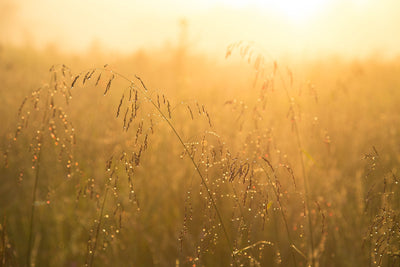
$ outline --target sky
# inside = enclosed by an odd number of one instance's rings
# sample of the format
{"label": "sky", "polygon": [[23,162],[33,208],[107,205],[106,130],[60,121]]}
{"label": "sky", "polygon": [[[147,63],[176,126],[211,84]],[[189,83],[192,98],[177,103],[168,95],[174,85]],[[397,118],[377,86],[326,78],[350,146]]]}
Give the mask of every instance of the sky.
{"label": "sky", "polygon": [[85,52],[96,45],[104,48],[123,53],[131,53],[140,48],[148,49],[177,44],[182,36],[181,20],[186,20],[186,35],[187,43],[193,50],[221,54],[229,44],[241,40],[254,42],[272,54],[287,55],[315,56],[321,53],[360,57],[374,55],[388,57],[400,55],[400,1],[392,0],[230,0],[201,1],[189,0],[184,1],[176,0],[96,0],[0,0],[0,43],[10,43],[18,45],[30,45],[40,48],[54,46],[61,51],[74,52]]}

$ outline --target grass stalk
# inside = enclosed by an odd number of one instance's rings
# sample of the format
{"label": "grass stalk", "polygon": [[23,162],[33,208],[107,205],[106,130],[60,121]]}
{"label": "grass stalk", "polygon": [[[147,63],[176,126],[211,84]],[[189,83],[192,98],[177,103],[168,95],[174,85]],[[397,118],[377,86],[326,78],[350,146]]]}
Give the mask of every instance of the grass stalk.
{"label": "grass stalk", "polygon": [[[295,118],[292,123],[293,123],[294,131],[296,138],[297,146],[299,151],[299,155],[302,172],[303,181],[305,198],[304,198],[307,214],[306,213],[308,223],[309,237],[310,246],[311,250],[311,266],[315,266],[314,251],[314,247],[313,234],[311,218],[311,212],[309,204],[309,191],[308,178],[307,173],[305,168],[303,148],[298,127],[297,121]],[[286,95],[293,111],[294,111],[293,100],[292,102],[290,97],[289,92],[282,74],[279,68],[278,73],[280,77],[282,85],[286,93]]]}
{"label": "grass stalk", "polygon": [[[314,253],[315,249],[314,250],[313,232],[311,219],[311,215],[309,203],[309,197],[310,199],[309,191],[308,178],[304,162],[304,152],[300,136],[299,129],[296,118],[294,118],[292,124],[293,122],[294,133],[296,137],[297,146],[299,151],[300,161],[302,172],[303,181],[304,187],[304,192],[305,196],[304,198],[306,210],[306,214],[308,221],[310,249],[311,251],[311,266],[314,266],[315,261],[314,257]],[[287,98],[290,104],[290,107],[294,114],[294,104],[290,96],[289,91],[284,78],[281,71],[276,62],[273,58],[268,52],[261,48],[262,54],[266,54],[274,63],[274,74],[277,73],[280,79]],[[229,49],[227,55],[228,57],[232,50],[235,45]],[[247,52],[241,52],[243,57]],[[254,67],[258,70],[259,64]],[[240,46],[240,41],[236,46]],[[259,56],[258,59],[264,56]],[[291,84],[292,82],[292,75],[291,77]]]}
{"label": "grass stalk", "polygon": [[[259,164],[266,175],[270,184],[272,185],[273,191],[277,200],[278,206],[279,204],[279,209],[281,213],[284,223],[286,231],[287,236],[290,244],[291,250],[291,254],[294,264],[295,267],[297,267],[297,263],[293,249],[294,248],[295,248],[293,240],[291,236],[286,216],[285,212],[284,212],[282,204],[280,200],[279,194],[277,191],[276,186],[276,182],[274,186],[274,184],[269,176],[267,171],[263,165]],[[267,159],[263,157],[263,159],[268,165],[271,169],[273,173],[275,179],[277,180],[277,176],[276,175],[275,170],[271,164]]]}
{"label": "grass stalk", "polygon": [[4,214],[3,219],[3,224],[0,226],[2,226],[1,239],[2,246],[1,247],[2,249],[1,254],[0,260],[1,258],[0,267],[6,266],[6,231],[6,217]]}
{"label": "grass stalk", "polygon": [[305,169],[304,158],[302,147],[302,145],[299,133],[297,123],[294,122],[294,127],[297,141],[300,155],[300,158],[302,170],[303,179],[305,195],[305,202],[307,213],[309,233],[310,237],[309,236],[310,241],[311,251],[311,266],[314,266],[315,262],[314,255],[314,247],[313,234],[311,216],[311,212],[309,204],[309,187],[307,174]]}
{"label": "grass stalk", "polygon": [[105,205],[108,193],[109,187],[107,186],[102,204],[98,220],[98,222],[95,233],[95,239],[94,244],[93,246],[89,248],[90,259],[88,264],[85,265],[92,267],[93,266],[94,258],[96,250],[99,237],[100,230],[102,222]]}
{"label": "grass stalk", "polygon": [[[158,106],[156,102],[155,103],[149,95],[148,97],[148,90],[146,86],[141,78],[137,76],[134,77],[140,82],[144,89],[138,88],[147,100],[148,100],[161,116],[162,118],[168,125],[183,147],[186,153],[188,154],[193,165],[200,178],[202,183],[205,188],[210,199],[213,207],[216,212],[219,221],[230,250],[232,255],[234,264],[236,264],[233,246],[230,238],[224,223],[220,212],[216,204],[216,202],[207,184],[203,175],[200,170],[198,165],[195,161],[194,157],[191,154],[188,148],[185,144],[182,138],[170,120],[167,116]],[[131,80],[125,76],[117,72],[111,70],[101,69],[94,69],[97,70],[104,71],[108,71],[118,76],[131,84],[136,86],[135,82]]]}
{"label": "grass stalk", "polygon": [[[31,207],[30,218],[29,226],[28,239],[28,246],[26,255],[26,259],[27,267],[31,267],[31,257],[32,243],[33,235],[34,219],[36,200],[37,189],[39,180],[40,163],[42,151],[42,147],[39,147],[39,149],[35,166],[35,177],[33,190],[32,195]],[[39,143],[41,143],[42,137],[42,133],[40,133],[39,139]]]}
{"label": "grass stalk", "polygon": [[160,114],[162,117],[167,123],[179,141],[183,147],[185,151],[189,156],[198,174],[201,179],[201,181],[205,188],[215,210],[222,227],[225,237],[228,243],[228,245],[233,257],[234,257],[234,252],[231,240],[229,236],[220,212],[213,197],[209,188],[202,173],[200,171],[199,167],[195,161],[188,148],[172,123],[156,104],[157,103],[153,102],[151,98],[147,96],[146,92],[148,91],[140,77],[136,76],[136,78],[140,81],[143,86],[145,90],[145,92],[141,91],[145,96],[152,104]]}

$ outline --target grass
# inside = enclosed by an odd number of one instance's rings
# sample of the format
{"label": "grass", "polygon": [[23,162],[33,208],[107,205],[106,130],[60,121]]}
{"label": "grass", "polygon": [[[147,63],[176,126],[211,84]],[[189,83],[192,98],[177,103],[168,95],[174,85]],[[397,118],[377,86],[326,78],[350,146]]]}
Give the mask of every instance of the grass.
{"label": "grass", "polygon": [[225,64],[217,64],[210,59],[185,52],[185,58],[179,58],[179,69],[174,69],[173,53],[141,52],[130,57],[118,58],[102,68],[90,68],[75,75],[73,69],[83,69],[95,62],[93,58],[72,61],[61,54],[51,57],[70,65],[54,65],[48,73],[32,74],[48,66],[33,66],[37,58],[44,58],[45,65],[50,61],[45,55],[31,50],[29,58],[20,58],[18,49],[6,48],[1,53],[0,80],[7,90],[2,91],[1,108],[5,127],[2,131],[1,148],[5,157],[0,169],[2,182],[0,196],[0,244],[1,266],[110,266],[343,266],[396,266],[400,263],[399,248],[398,130],[397,89],[400,81],[393,71],[400,69],[398,62],[381,62],[375,59],[348,62],[333,58],[326,62],[302,62],[299,68],[290,69],[251,43],[239,42],[228,47]]}

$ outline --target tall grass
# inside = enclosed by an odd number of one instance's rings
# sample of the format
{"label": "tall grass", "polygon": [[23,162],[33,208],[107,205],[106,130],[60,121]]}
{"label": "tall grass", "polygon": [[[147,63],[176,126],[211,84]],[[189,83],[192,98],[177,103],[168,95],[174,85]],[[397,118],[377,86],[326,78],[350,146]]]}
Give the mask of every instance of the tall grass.
{"label": "tall grass", "polygon": [[[233,61],[231,69],[217,75],[209,69],[209,63],[199,60],[199,65],[182,64],[192,76],[178,77],[187,88],[183,91],[173,90],[176,83],[161,72],[155,74],[125,75],[107,65],[102,68],[90,68],[75,75],[64,65],[56,65],[49,70],[49,82],[27,96],[18,107],[14,103],[14,111],[17,116],[16,130],[4,135],[1,146],[5,156],[1,171],[3,187],[1,193],[0,253],[2,266],[82,265],[91,266],[125,265],[165,266],[395,266],[399,263],[398,178],[398,151],[392,148],[398,145],[396,128],[392,127],[386,132],[374,130],[377,125],[387,126],[397,122],[395,101],[388,97],[392,84],[399,85],[400,81],[378,84],[389,88],[379,94],[371,86],[363,93],[354,87],[368,85],[390,65],[338,63],[345,70],[335,69],[338,73],[351,73],[344,77],[322,70],[325,65],[313,67],[312,62],[298,70],[291,70],[251,43],[239,42],[228,47],[227,54]],[[133,61],[140,65],[157,66],[157,62],[138,54]],[[382,97],[383,102],[377,104],[370,101],[370,95]],[[376,121],[366,118],[362,112],[382,117]],[[358,111],[355,107],[369,104],[369,111]],[[359,136],[356,130],[371,134]],[[213,89],[231,87],[226,91]]]}

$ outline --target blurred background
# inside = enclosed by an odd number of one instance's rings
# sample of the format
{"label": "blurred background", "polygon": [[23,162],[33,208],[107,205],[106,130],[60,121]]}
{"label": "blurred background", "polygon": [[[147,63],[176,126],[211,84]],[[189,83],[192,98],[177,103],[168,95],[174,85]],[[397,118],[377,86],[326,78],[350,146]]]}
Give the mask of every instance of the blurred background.
{"label": "blurred background", "polygon": [[319,57],[321,53],[360,57],[375,55],[387,58],[400,54],[399,16],[400,2],[393,0],[374,1],[370,0],[312,0],[306,1],[284,0],[279,1],[269,0],[262,0],[168,1],[151,0],[147,1],[110,0],[88,1],[71,0],[67,1],[37,0],[2,0],[0,4],[0,29],[1,43],[22,46],[29,46],[42,49],[51,47],[58,50],[75,53],[101,49],[111,50],[121,53],[131,53],[138,49],[176,45],[184,23],[189,45],[192,49],[212,54],[222,58],[227,45],[238,40],[254,41],[276,56]]}

